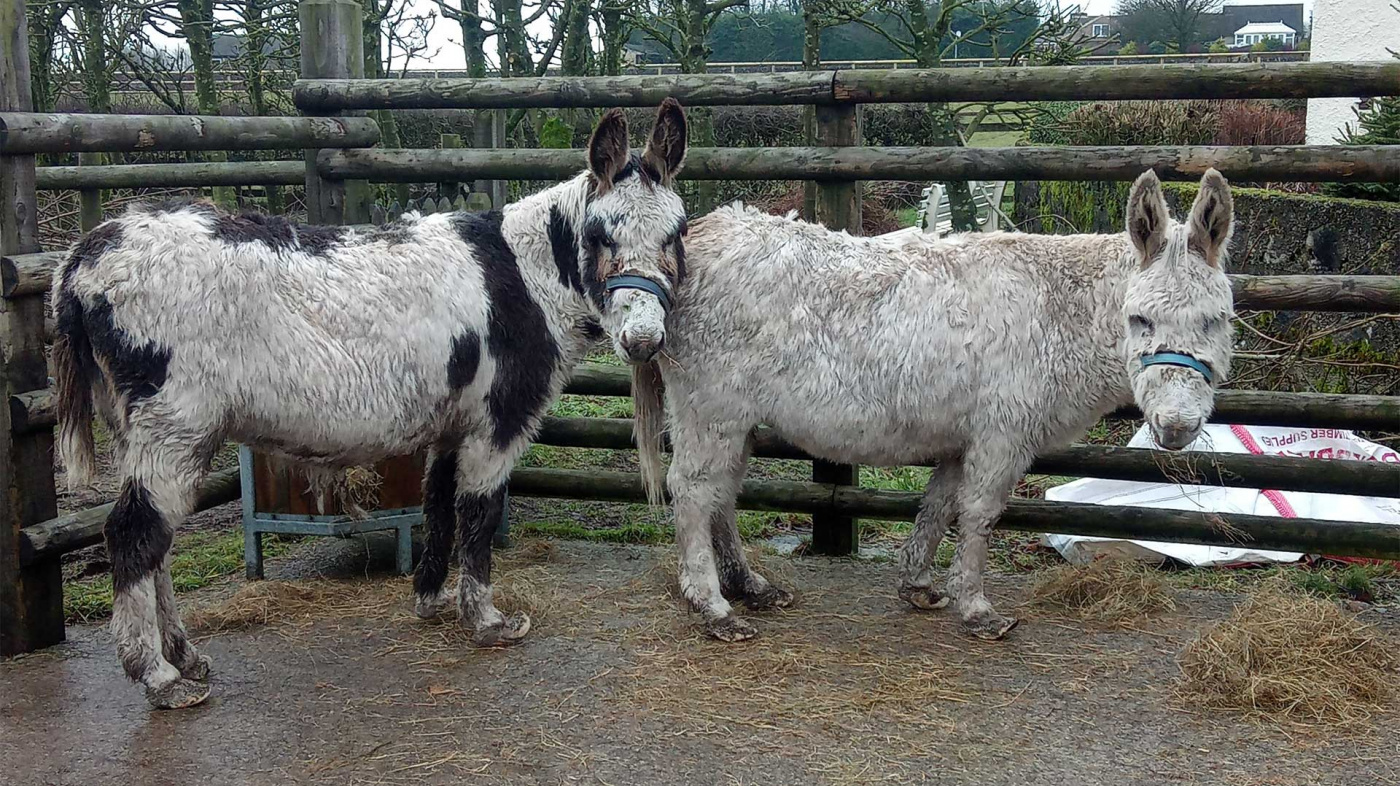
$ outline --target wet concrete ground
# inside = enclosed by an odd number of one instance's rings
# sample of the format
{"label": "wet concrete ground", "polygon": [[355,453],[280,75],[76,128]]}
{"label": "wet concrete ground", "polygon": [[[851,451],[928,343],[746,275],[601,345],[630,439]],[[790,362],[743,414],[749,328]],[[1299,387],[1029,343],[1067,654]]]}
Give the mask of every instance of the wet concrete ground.
{"label": "wet concrete ground", "polygon": [[[122,674],[107,633],[99,627],[72,627],[65,646],[0,663],[0,784],[353,784],[884,784],[1340,784],[1400,784],[1400,718],[1393,713],[1362,730],[1288,729],[1191,709],[1173,695],[1176,652],[1205,626],[1227,615],[1234,598],[1208,593],[1180,593],[1177,612],[1126,631],[1096,629],[1025,605],[1026,581],[999,576],[990,583],[995,601],[1024,619],[1009,641],[989,645],[963,639],[951,614],[910,612],[893,596],[893,565],[860,561],[769,558],[782,582],[799,594],[792,612],[756,617],[764,635],[738,647],[707,641],[667,595],[668,550],[564,543],[505,558],[498,569],[503,608],[526,608],[537,622],[526,644],[507,651],[472,651],[453,623],[426,623],[412,617],[408,583],[377,572],[392,557],[383,549],[354,541],[319,543],[308,555],[274,564],[269,571],[318,592],[310,609],[273,608],[268,623],[204,636],[201,647],[215,662],[213,696],[195,710],[154,713]],[[185,602],[217,608],[238,584]],[[359,577],[332,584],[304,578],[318,573]],[[1393,614],[1381,624],[1400,630]]]}

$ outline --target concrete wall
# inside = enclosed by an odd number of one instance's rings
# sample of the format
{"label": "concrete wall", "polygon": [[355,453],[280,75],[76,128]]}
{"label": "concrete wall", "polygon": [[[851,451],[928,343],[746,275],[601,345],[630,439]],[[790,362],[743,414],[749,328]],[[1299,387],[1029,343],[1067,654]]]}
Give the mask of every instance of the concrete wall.
{"label": "concrete wall", "polygon": [[[1385,60],[1392,58],[1387,49],[1400,51],[1400,14],[1393,6],[1393,0],[1315,0],[1310,58],[1311,62]],[[1356,99],[1341,98],[1309,99],[1307,126],[1307,144],[1333,144],[1347,124],[1354,124]]]}

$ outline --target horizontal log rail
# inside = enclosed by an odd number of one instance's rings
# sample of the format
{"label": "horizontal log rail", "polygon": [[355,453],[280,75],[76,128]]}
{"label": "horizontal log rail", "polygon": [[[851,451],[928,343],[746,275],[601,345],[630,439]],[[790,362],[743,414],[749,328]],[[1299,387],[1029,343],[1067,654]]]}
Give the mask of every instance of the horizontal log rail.
{"label": "horizontal log rail", "polygon": [[335,147],[367,147],[379,143],[380,133],[375,121],[366,117],[234,117],[178,115],[120,115],[0,112],[0,154],[30,154],[84,152],[114,152],[295,149]]}
{"label": "horizontal log rail", "polygon": [[[1262,549],[1382,559],[1400,559],[1400,527],[1386,524],[1183,511],[1149,508],[1013,499],[996,526],[1001,529],[1202,544],[1228,547],[1244,545]],[[815,483],[769,480],[745,480],[737,502],[743,509],[808,513],[837,511],[853,516],[878,519],[913,520],[922,494]],[[523,496],[641,503],[646,501],[639,475],[624,472],[522,468],[512,472],[509,489],[512,496]]]}
{"label": "horizontal log rail", "polygon": [[[1322,461],[1316,459],[1195,452],[1176,452],[1080,444],[1039,457],[1027,474],[1057,475],[1161,483],[1300,491],[1382,497],[1400,497],[1400,464],[1350,460]],[[608,418],[551,418],[546,418],[536,443],[559,447],[624,450],[635,449],[632,436],[633,420]],[[753,442],[753,457],[810,461],[813,457],[781,439],[771,428],[756,429]],[[932,466],[934,462],[917,462],[915,466]]]}
{"label": "horizontal log rail", "polygon": [[[1333,428],[1391,432],[1400,432],[1400,396],[1282,392],[1250,390],[1220,390],[1216,396],[1216,406],[1210,422],[1270,426]],[[564,392],[577,395],[627,397],[631,395],[629,370],[625,368],[585,362],[579,365]],[[1134,407],[1125,407],[1106,416],[1112,419],[1141,419],[1141,413]]]}
{"label": "horizontal log rail", "polygon": [[[63,515],[22,529],[20,543],[20,564],[29,564],[36,560],[60,555],[101,542],[103,537],[103,526],[114,504],[107,504]],[[239,499],[241,494],[239,469],[231,469],[210,474],[199,490],[193,512],[204,511]]]}
{"label": "horizontal log rail", "polygon": [[257,161],[248,162],[167,163],[149,164],[85,166],[50,166],[36,168],[37,190],[149,188],[192,188],[213,186],[304,185],[306,169],[305,161]]}
{"label": "horizontal log rail", "polygon": [[[1242,310],[1283,310],[1339,312],[1400,312],[1400,276],[1302,275],[1272,276],[1231,275],[1236,308]],[[53,273],[66,258],[67,252],[53,251],[0,257],[0,297],[20,297],[48,291]],[[301,168],[300,162],[287,162]]]}
{"label": "horizontal log rail", "polygon": [[1295,98],[1393,95],[1400,91],[1400,64],[1391,62],[1307,63],[1117,65],[875,70],[861,69],[759,74],[695,74],[467,79],[457,78],[297,80],[293,87],[293,100],[301,110],[323,112],[356,109],[419,109],[560,108],[658,105],[665,97],[675,97],[687,106],[988,101],[1109,100],[1213,98]]}
{"label": "horizontal log rail", "polygon": [[[1400,145],[1295,146],[1119,146],[978,148],[960,147],[811,147],[691,148],[679,178],[697,180],[876,180],[909,181],[1019,180],[1131,181],[1150,168],[1165,180],[1196,181],[1211,167],[1240,182],[1364,181],[1369,182],[1400,182]],[[381,182],[469,181],[475,179],[563,180],[577,174],[585,165],[583,150],[517,149],[368,149],[322,151],[317,158],[317,172],[330,179],[364,179]]]}

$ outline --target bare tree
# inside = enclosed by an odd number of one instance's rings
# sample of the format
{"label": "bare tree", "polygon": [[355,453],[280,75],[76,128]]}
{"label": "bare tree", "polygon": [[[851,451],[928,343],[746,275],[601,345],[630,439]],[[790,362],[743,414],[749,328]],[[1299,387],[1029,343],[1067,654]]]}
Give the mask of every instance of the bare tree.
{"label": "bare tree", "polygon": [[1160,41],[1180,52],[1185,52],[1193,45],[1201,43],[1211,36],[1208,27],[1209,16],[1219,11],[1222,0],[1119,0],[1118,8],[1120,30],[1126,39],[1143,42]]}
{"label": "bare tree", "polygon": [[74,0],[34,0],[26,3],[31,67],[31,90],[35,111],[44,112],[53,110],[65,77],[72,72],[71,63],[65,62],[67,52],[64,44],[65,22],[73,6]]}
{"label": "bare tree", "polygon": [[[860,24],[882,36],[922,68],[937,68],[959,45],[970,44],[983,46],[1006,65],[1072,61],[1083,51],[1073,42],[1070,9],[1061,9],[1058,4],[1043,8],[1037,0],[868,0],[864,2],[839,4],[833,9],[847,21]],[[942,146],[963,146],[992,107],[984,106],[966,128],[960,128],[954,109],[945,103],[928,104],[930,142]],[[948,182],[947,190],[954,228],[969,232],[977,227],[975,208],[966,182]],[[955,17],[967,28],[953,33]]]}
{"label": "bare tree", "polygon": [[[731,9],[748,7],[749,0],[634,0],[628,14],[632,25],[669,52],[683,73],[697,74],[706,72],[708,59],[711,53],[708,37],[720,15]],[[714,146],[713,115],[705,108],[696,107],[689,112],[689,135],[692,146]],[[713,181],[701,181],[696,190],[697,211],[707,212],[714,207],[716,188]]]}

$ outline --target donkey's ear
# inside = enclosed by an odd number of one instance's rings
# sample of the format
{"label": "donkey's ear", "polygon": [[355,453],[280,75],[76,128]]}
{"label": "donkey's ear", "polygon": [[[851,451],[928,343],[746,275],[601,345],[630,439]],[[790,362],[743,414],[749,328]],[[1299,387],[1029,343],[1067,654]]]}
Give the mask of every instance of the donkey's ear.
{"label": "donkey's ear", "polygon": [[1134,182],[1128,199],[1126,225],[1131,240],[1141,257],[1141,263],[1144,268],[1151,264],[1163,246],[1169,221],[1168,210],[1157,175],[1149,169]]}
{"label": "donkey's ear", "polygon": [[589,168],[597,180],[599,193],[606,192],[612,185],[617,174],[627,165],[629,158],[628,125],[625,117],[621,109],[614,108],[604,114],[589,140],[588,149]]}
{"label": "donkey's ear", "polygon": [[661,182],[668,185],[683,164],[687,149],[687,120],[683,109],[676,99],[668,97],[661,104],[643,160],[654,171],[660,175]]}
{"label": "donkey's ear", "polygon": [[1233,223],[1233,204],[1227,181],[1218,171],[1212,168],[1208,170],[1201,180],[1199,192],[1191,209],[1188,232],[1188,247],[1203,256],[1212,267],[1219,267],[1222,252],[1229,240]]}

